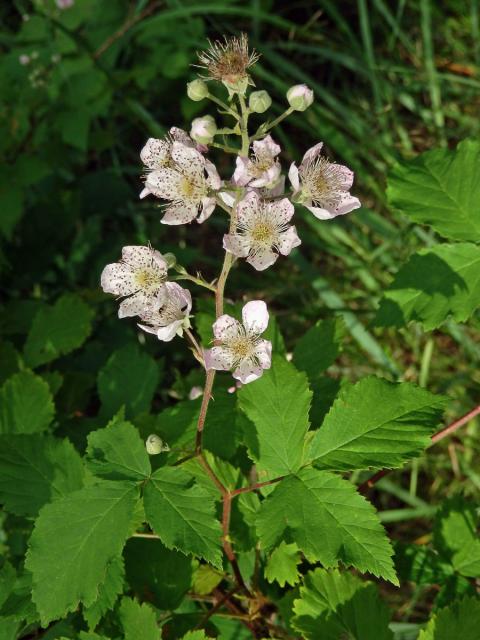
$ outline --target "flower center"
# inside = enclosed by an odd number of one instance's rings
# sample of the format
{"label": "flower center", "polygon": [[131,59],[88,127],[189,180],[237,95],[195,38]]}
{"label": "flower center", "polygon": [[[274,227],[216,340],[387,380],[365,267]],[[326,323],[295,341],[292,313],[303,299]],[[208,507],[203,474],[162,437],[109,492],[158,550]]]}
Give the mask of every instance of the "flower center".
{"label": "flower center", "polygon": [[251,158],[250,163],[249,172],[255,177],[259,177],[266,171],[272,167],[274,163],[274,159],[270,156],[265,154],[260,154],[262,155],[257,155],[253,158]]}
{"label": "flower center", "polygon": [[151,293],[155,292],[158,288],[163,282],[163,278],[161,274],[155,269],[150,267],[145,267],[140,269],[135,272],[135,282],[139,289]]}
{"label": "flower center", "polygon": [[311,199],[313,203],[322,206],[337,207],[342,197],[342,180],[335,164],[330,162],[326,158],[320,157],[312,163],[300,170],[300,176],[304,193]]}
{"label": "flower center", "polygon": [[180,183],[179,189],[181,197],[188,200],[199,200],[206,195],[206,191],[205,184],[200,184],[196,182],[193,176],[190,176],[182,176]]}
{"label": "flower center", "polygon": [[274,225],[270,222],[266,221],[260,221],[255,223],[251,229],[250,234],[251,239],[253,242],[267,246],[272,246],[275,233]]}
{"label": "flower center", "polygon": [[253,343],[252,339],[248,336],[244,335],[245,336],[239,336],[231,340],[228,346],[229,346],[235,359],[235,361],[239,362],[251,356],[253,352]]}

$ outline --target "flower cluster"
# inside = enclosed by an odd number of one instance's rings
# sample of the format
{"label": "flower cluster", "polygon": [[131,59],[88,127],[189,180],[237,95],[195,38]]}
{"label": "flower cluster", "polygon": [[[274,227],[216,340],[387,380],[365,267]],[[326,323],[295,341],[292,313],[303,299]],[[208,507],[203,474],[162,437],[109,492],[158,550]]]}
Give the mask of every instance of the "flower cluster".
{"label": "flower cluster", "polygon": [[[272,105],[272,98],[263,90],[251,92],[247,101],[247,92],[253,81],[249,71],[260,56],[249,50],[247,36],[241,36],[211,43],[208,50],[198,55],[203,75],[188,84],[187,94],[194,101],[209,100],[218,105],[220,115],[234,119],[233,126],[220,128],[211,114],[195,118],[188,133],[174,126],[163,139],[149,138],[140,154],[144,167],[144,186],[139,198],[152,196],[162,201],[162,224],[174,225],[206,222],[217,206],[229,214],[229,229],[223,236],[224,262],[217,285],[209,284],[198,274],[194,277],[168,257],[149,247],[124,247],[121,261],[105,267],[101,280],[104,291],[120,297],[119,317],[139,316],[139,328],[166,342],[184,333],[191,343],[195,355],[207,370],[230,370],[238,383],[245,384],[257,379],[271,365],[271,342],[260,337],[267,327],[269,315],[264,301],[255,300],[243,305],[242,322],[222,313],[225,282],[231,266],[241,258],[258,271],[263,271],[301,244],[295,225],[291,224],[295,211],[294,203],[301,204],[320,220],[327,220],[350,212],[361,206],[359,200],[350,194],[354,175],[347,167],[331,162],[323,153],[323,145],[320,141],[305,153],[299,167],[293,161],[287,173],[291,189],[287,188],[281,162],[281,148],[270,133],[271,129],[293,112],[304,112],[314,101],[313,91],[304,85],[292,86],[286,94],[288,106],[282,115],[259,126],[253,135],[247,130],[250,113],[262,114]],[[172,280],[188,279],[215,292],[217,315],[212,327],[213,343],[209,348],[201,347],[190,330],[191,293],[167,277],[170,267],[178,273]],[[222,179],[207,153],[218,148],[236,156],[231,177]],[[227,89],[226,101],[212,92],[210,87],[216,80]],[[239,135],[241,147],[230,141]]]}

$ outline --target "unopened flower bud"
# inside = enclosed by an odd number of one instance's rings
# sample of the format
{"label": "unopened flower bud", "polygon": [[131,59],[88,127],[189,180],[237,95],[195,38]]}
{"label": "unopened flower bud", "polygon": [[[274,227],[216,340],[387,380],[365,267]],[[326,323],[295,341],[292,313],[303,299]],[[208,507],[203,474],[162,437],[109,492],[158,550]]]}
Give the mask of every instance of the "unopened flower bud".
{"label": "unopened flower bud", "polygon": [[257,113],[263,113],[272,105],[272,100],[269,94],[264,90],[259,90],[251,93],[249,99],[249,107],[252,112]]}
{"label": "unopened flower bud", "polygon": [[193,119],[190,134],[192,139],[201,144],[208,144],[212,142],[217,130],[217,126],[213,117],[209,115],[201,117]]}
{"label": "unopened flower bud", "polygon": [[187,84],[187,94],[189,98],[193,101],[199,101],[207,97],[209,91],[207,85],[202,79],[197,79],[192,81]]}
{"label": "unopened flower bud", "polygon": [[299,111],[304,111],[313,103],[314,97],[313,91],[303,83],[302,85],[297,85],[290,87],[287,93],[287,99],[289,104],[294,110]]}
{"label": "unopened flower bud", "polygon": [[148,455],[155,455],[159,454],[163,452],[167,452],[170,450],[169,446],[165,443],[163,441],[157,434],[152,434],[148,436],[145,444]]}
{"label": "unopened flower bud", "polygon": [[174,254],[170,253],[167,253],[163,254],[163,257],[167,263],[168,270],[175,267],[177,262],[176,257]]}

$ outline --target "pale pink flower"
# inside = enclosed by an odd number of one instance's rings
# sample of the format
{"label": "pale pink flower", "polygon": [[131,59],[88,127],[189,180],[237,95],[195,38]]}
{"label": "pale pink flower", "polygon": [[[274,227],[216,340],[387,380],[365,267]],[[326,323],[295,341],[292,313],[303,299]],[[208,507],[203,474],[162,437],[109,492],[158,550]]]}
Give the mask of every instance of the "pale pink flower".
{"label": "pale pink flower", "polygon": [[72,7],[74,4],[74,0],[56,0],[56,4],[58,8],[62,10]]}
{"label": "pale pink flower", "polygon": [[168,282],[165,284],[166,298],[163,305],[160,309],[151,310],[140,315],[141,322],[138,326],[145,331],[156,335],[159,340],[169,342],[177,335],[181,336],[184,329],[190,328],[189,316],[192,306],[192,301],[190,292],[174,282]]}
{"label": "pale pink flower", "polygon": [[203,388],[199,386],[193,386],[190,391],[188,395],[188,399],[190,400],[194,400],[202,396],[203,394]]}
{"label": "pale pink flower", "polygon": [[326,158],[320,155],[323,143],[318,143],[306,152],[299,168],[293,162],[289,171],[289,178],[294,190],[293,199],[303,204],[318,218],[324,220],[331,219],[339,215],[344,215],[361,206],[360,200],[350,195],[349,191],[353,183],[354,173],[346,167],[331,162]]}
{"label": "pale pink flower", "polygon": [[260,198],[257,193],[251,190],[237,206],[237,232],[230,234],[224,235],[223,244],[225,250],[238,257],[244,257],[257,270],[263,270],[275,263],[279,254],[288,255],[292,249],[301,243],[294,226],[288,224],[294,213],[294,205],[286,198],[276,201],[266,201]]}
{"label": "pale pink flower", "polygon": [[159,309],[165,302],[167,295],[167,290],[165,285],[167,277],[167,262],[159,252],[147,246],[127,246],[122,249],[122,257],[121,261],[107,265],[104,269],[101,276],[101,285],[104,291],[125,299],[120,304],[118,314],[120,318],[144,314]]}
{"label": "pale pink flower", "polygon": [[20,64],[24,66],[29,64],[31,60],[30,56],[26,54],[22,54],[19,56],[19,60]]}
{"label": "pale pink flower", "polygon": [[212,213],[216,204],[214,192],[220,188],[221,180],[213,164],[209,161],[196,149],[179,142],[173,142],[170,152],[170,160],[165,166],[151,171],[146,175],[145,188],[142,192],[140,198],[150,193],[171,202],[166,207],[161,223],[175,225],[189,223],[196,218],[199,223],[204,222]]}
{"label": "pale pink flower", "polygon": [[272,187],[278,180],[281,173],[281,167],[277,157],[281,150],[280,146],[274,142],[269,134],[263,140],[253,142],[253,155],[248,158],[237,156],[236,163],[236,168],[231,180],[235,185],[242,186],[248,185],[255,188],[266,187]]}
{"label": "pale pink flower", "polygon": [[[176,127],[172,127],[167,135],[163,139],[149,138],[140,153],[140,157],[147,171],[151,171],[163,168],[172,164],[171,155],[172,146],[174,142],[180,142],[187,146],[193,147],[194,143],[185,131]],[[150,193],[148,189],[144,189],[140,195],[141,199]]]}
{"label": "pale pink flower", "polygon": [[233,370],[232,376],[244,384],[251,382],[259,378],[265,369],[269,369],[271,365],[271,341],[259,338],[268,326],[269,316],[266,304],[259,299],[248,303],[243,307],[242,314],[243,324],[226,314],[219,317],[212,326],[216,345],[212,348],[204,351],[205,369],[226,370]]}

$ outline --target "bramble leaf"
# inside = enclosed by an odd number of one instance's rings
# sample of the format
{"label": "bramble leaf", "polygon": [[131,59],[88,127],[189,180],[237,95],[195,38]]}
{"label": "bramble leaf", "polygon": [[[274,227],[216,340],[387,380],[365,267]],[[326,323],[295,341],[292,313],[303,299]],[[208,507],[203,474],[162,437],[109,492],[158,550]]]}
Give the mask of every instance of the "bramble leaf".
{"label": "bramble leaf", "polygon": [[217,567],[221,567],[220,525],[215,516],[215,505],[214,500],[204,489],[193,483],[191,476],[181,469],[172,467],[165,467],[157,470],[146,484],[144,492],[144,501],[146,517],[152,528],[168,548],[174,548],[186,554],[191,554],[203,558]]}
{"label": "bramble leaf", "polygon": [[83,608],[83,615],[88,625],[90,630],[94,629],[105,614],[114,607],[116,601],[119,594],[123,592],[123,587],[125,570],[122,555],[112,559],[107,566],[104,581],[99,585],[97,598],[91,605]]}
{"label": "bramble leaf", "polygon": [[296,344],[293,354],[293,362],[298,369],[307,373],[310,380],[314,380],[332,364],[340,353],[342,347],[341,342],[346,332],[345,323],[341,317],[337,317],[324,320],[320,320],[303,335]]}
{"label": "bramble leaf", "polygon": [[95,475],[108,479],[142,480],[148,477],[151,471],[150,461],[144,444],[136,428],[130,423],[116,417],[104,428],[89,434],[87,453],[88,466]]}
{"label": "bramble leaf", "polygon": [[57,498],[62,497],[82,487],[84,472],[81,458],[69,441],[35,434],[29,435],[18,435],[0,436],[0,499],[6,510],[17,515],[35,516],[43,505]]}
{"label": "bramble leaf", "polygon": [[296,544],[286,544],[283,540],[279,546],[274,549],[267,561],[264,573],[267,581],[271,583],[275,581],[283,588],[286,584],[293,586],[299,581],[300,575],[297,567],[301,560],[298,548]]}
{"label": "bramble leaf", "polygon": [[77,491],[44,506],[40,512],[30,539],[25,567],[33,574],[33,598],[44,625],[76,609],[80,601],[88,607],[96,601],[99,585],[104,581],[107,565],[120,554],[126,541],[138,496],[138,489],[133,483],[102,481]]}
{"label": "bramble leaf", "polygon": [[119,611],[119,616],[124,630],[125,640],[160,640],[160,630],[158,626],[155,612],[147,603],[141,604],[134,600],[126,597],[122,599]]}
{"label": "bramble leaf", "polygon": [[311,442],[310,455],[317,467],[338,470],[375,468],[392,468],[401,466],[404,461],[419,454],[430,442],[430,437],[440,421],[445,401],[444,397],[435,395],[411,383],[391,383],[385,380],[371,376],[363,379],[354,385],[349,385],[343,388],[326,417],[322,425],[316,432]]}
{"label": "bramble leaf", "polygon": [[390,613],[387,607],[381,600],[376,586],[348,573],[341,573],[336,570],[317,569],[305,575],[304,584],[300,589],[300,598],[294,601],[295,616],[292,622],[293,626],[307,640],[337,640],[346,637],[358,640],[393,640],[393,633],[389,630]]}
{"label": "bramble leaf", "polygon": [[478,640],[480,624],[480,602],[477,597],[463,599],[455,602],[435,613],[426,626],[420,633],[417,640],[452,640],[452,638],[458,638],[462,640]]}
{"label": "bramble leaf", "polygon": [[451,314],[457,322],[465,322],[480,304],[480,247],[472,243],[459,243],[457,244],[444,244],[421,250],[411,256],[409,260],[398,272],[380,302],[375,321],[376,326],[403,326],[412,321],[420,322],[428,331],[440,326]]}
{"label": "bramble leaf", "polygon": [[283,540],[296,543],[310,561],[319,561],[327,568],[336,566],[339,562],[398,584],[393,566],[391,545],[372,505],[358,493],[351,483],[331,473],[306,467],[296,475],[282,480],[271,494],[263,501],[257,519],[257,532],[263,546],[268,552]]}
{"label": "bramble leaf", "polygon": [[54,415],[54,406],[52,396],[48,384],[40,377],[29,371],[22,371],[9,378],[0,389],[0,433],[7,434],[26,434],[44,431],[49,427]]}
{"label": "bramble leaf", "polygon": [[250,443],[250,453],[257,461],[258,469],[277,475],[282,475],[297,471],[302,463],[305,435],[309,427],[309,411],[312,396],[305,373],[297,371],[293,365],[280,357],[274,357],[271,369],[253,384],[245,385],[238,394],[240,408],[255,426],[254,443]]}
{"label": "bramble leaf", "polygon": [[51,361],[80,347],[89,335],[91,331],[91,323],[93,315],[92,309],[76,294],[65,294],[52,306],[44,306],[39,310],[34,319],[25,345],[24,354],[26,362],[30,367],[36,367]]}
{"label": "bramble leaf", "polygon": [[455,240],[480,242],[480,211],[478,204],[480,197],[480,143],[476,140],[468,139],[461,142],[455,151],[440,149],[425,152],[416,158],[397,164],[389,175],[387,194],[390,204],[409,216],[415,222],[432,226],[442,236]]}

